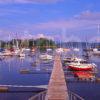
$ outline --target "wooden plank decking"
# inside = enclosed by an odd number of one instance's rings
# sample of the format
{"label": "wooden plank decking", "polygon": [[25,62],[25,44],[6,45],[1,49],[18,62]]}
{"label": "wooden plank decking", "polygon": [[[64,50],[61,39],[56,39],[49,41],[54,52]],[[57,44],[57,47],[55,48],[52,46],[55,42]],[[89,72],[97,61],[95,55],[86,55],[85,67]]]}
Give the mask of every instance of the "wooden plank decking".
{"label": "wooden plank decking", "polygon": [[54,65],[50,80],[49,82],[48,89],[46,96],[46,100],[68,100],[67,86],[66,85],[64,74],[61,62],[60,56],[58,55],[56,55],[54,59]]}

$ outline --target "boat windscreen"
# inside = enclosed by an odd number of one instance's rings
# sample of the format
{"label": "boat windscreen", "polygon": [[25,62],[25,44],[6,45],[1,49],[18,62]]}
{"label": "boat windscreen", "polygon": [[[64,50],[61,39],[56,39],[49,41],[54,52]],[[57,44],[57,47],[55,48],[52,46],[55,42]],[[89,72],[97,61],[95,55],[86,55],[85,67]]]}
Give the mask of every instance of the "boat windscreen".
{"label": "boat windscreen", "polygon": [[80,61],[80,63],[85,64],[83,63],[87,64],[89,62],[85,61]]}

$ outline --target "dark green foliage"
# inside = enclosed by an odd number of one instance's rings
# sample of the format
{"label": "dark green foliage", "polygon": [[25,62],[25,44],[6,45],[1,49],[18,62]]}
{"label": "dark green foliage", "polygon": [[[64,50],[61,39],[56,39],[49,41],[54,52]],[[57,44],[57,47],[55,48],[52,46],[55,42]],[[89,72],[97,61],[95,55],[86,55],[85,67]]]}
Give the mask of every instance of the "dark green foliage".
{"label": "dark green foliage", "polygon": [[55,45],[54,41],[44,38],[38,38],[40,39],[32,40],[34,39],[24,40],[18,39],[14,39],[10,41],[2,41],[0,42],[1,46],[1,48],[8,48],[8,49],[13,47],[14,46],[18,47],[17,46],[20,48],[25,47],[25,48],[29,48],[36,47],[41,50],[46,50],[46,48],[52,48],[52,50],[55,46]]}
{"label": "dark green foliage", "polygon": [[48,48],[52,48],[52,50],[55,46],[55,45],[54,41],[44,38],[40,38],[40,39],[35,40],[35,46],[39,48],[39,49],[44,51],[45,50]]}

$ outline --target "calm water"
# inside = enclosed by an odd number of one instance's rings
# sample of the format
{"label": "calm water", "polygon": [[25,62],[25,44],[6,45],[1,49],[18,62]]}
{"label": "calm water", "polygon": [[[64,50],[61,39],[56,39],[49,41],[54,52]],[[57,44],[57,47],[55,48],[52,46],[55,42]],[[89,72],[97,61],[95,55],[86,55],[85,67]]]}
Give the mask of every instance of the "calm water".
{"label": "calm water", "polygon": [[[84,98],[86,100],[100,100],[100,83],[92,82],[69,82],[68,85],[68,89],[77,94]],[[99,72],[96,76],[100,77],[100,57],[91,57],[89,60],[97,65],[97,68]]]}
{"label": "calm water", "polygon": [[[53,64],[53,62],[48,64],[41,63],[36,66],[32,66],[32,64],[35,60],[35,57],[34,56],[32,57],[27,56],[25,59],[21,59],[18,57],[9,57],[5,58],[1,61],[0,62],[0,85],[17,85],[30,86],[47,85],[50,77],[50,74],[46,73],[45,74],[46,70],[47,69],[52,70]],[[35,94],[32,92],[25,92],[27,93],[21,92],[17,92],[19,93],[13,92],[15,93],[0,93],[0,100],[22,100],[22,99],[26,100],[33,95]],[[16,88],[12,89],[13,88],[10,88],[11,92],[12,90],[15,91],[17,89],[19,91],[33,91],[39,90],[41,89],[32,88],[34,89],[26,88],[28,89],[24,88],[20,88],[19,90]],[[29,74],[21,74],[20,71],[21,70],[23,69],[27,69],[31,71],[33,73]]]}
{"label": "calm water", "polygon": [[20,70],[25,69],[27,69],[33,72],[41,72],[45,71],[45,68],[49,68],[51,67],[52,69],[52,64],[48,65],[45,65],[41,64],[36,67],[31,65],[34,61],[34,59],[29,57],[27,57],[24,59],[20,59],[16,57],[11,57],[13,58],[7,58],[0,62],[0,84],[6,84],[21,85],[43,85],[48,83],[49,78],[49,74],[45,74],[45,73],[41,75],[42,74],[34,74],[36,73],[30,74],[22,74],[21,75]]}
{"label": "calm water", "polygon": [[[53,66],[53,63],[45,64],[41,63],[36,66],[36,67],[31,64],[35,61],[35,57],[34,56],[32,57],[27,56],[25,59],[21,59],[17,57],[12,57],[8,58],[8,57],[0,61],[0,85],[22,85],[27,86],[31,85],[32,86],[43,85],[47,85],[49,81],[50,77],[50,74],[46,73],[43,72],[47,70],[45,69],[49,69],[51,70]],[[68,89],[78,94],[87,100],[99,100],[100,98],[100,83],[83,82],[68,82]],[[20,100],[24,99],[25,100],[29,100],[27,99],[36,93],[30,92],[14,92],[12,93],[0,93],[0,100]],[[97,64],[98,68],[99,71],[100,69],[100,58],[98,57],[93,57],[89,59],[91,60],[90,61]],[[21,74],[20,71],[22,69],[28,69],[33,73],[31,74]],[[19,90],[23,90],[34,91],[36,90],[36,88],[30,89],[29,87],[28,89],[24,88],[20,88]],[[16,90],[16,88],[14,89],[9,89],[12,90]],[[99,76],[100,76],[100,74],[96,75]]]}

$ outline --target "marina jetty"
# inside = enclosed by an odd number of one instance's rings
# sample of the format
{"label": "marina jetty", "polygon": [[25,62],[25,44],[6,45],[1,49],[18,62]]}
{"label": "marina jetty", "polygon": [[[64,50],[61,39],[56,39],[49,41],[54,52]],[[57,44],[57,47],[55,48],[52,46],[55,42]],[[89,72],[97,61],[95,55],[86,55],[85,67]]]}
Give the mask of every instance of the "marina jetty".
{"label": "marina jetty", "polygon": [[65,80],[65,77],[61,61],[60,55],[58,54],[56,54],[54,58],[54,64],[52,72],[49,83],[48,88],[48,89],[28,99],[31,100],[85,100],[76,94],[71,92],[67,89],[67,84]]}
{"label": "marina jetty", "polygon": [[55,58],[54,66],[51,76],[48,87],[48,90],[46,95],[46,99],[49,100],[69,100],[68,97],[67,86],[66,85],[64,73],[63,71],[61,62],[60,57],[59,55],[56,55]]}

